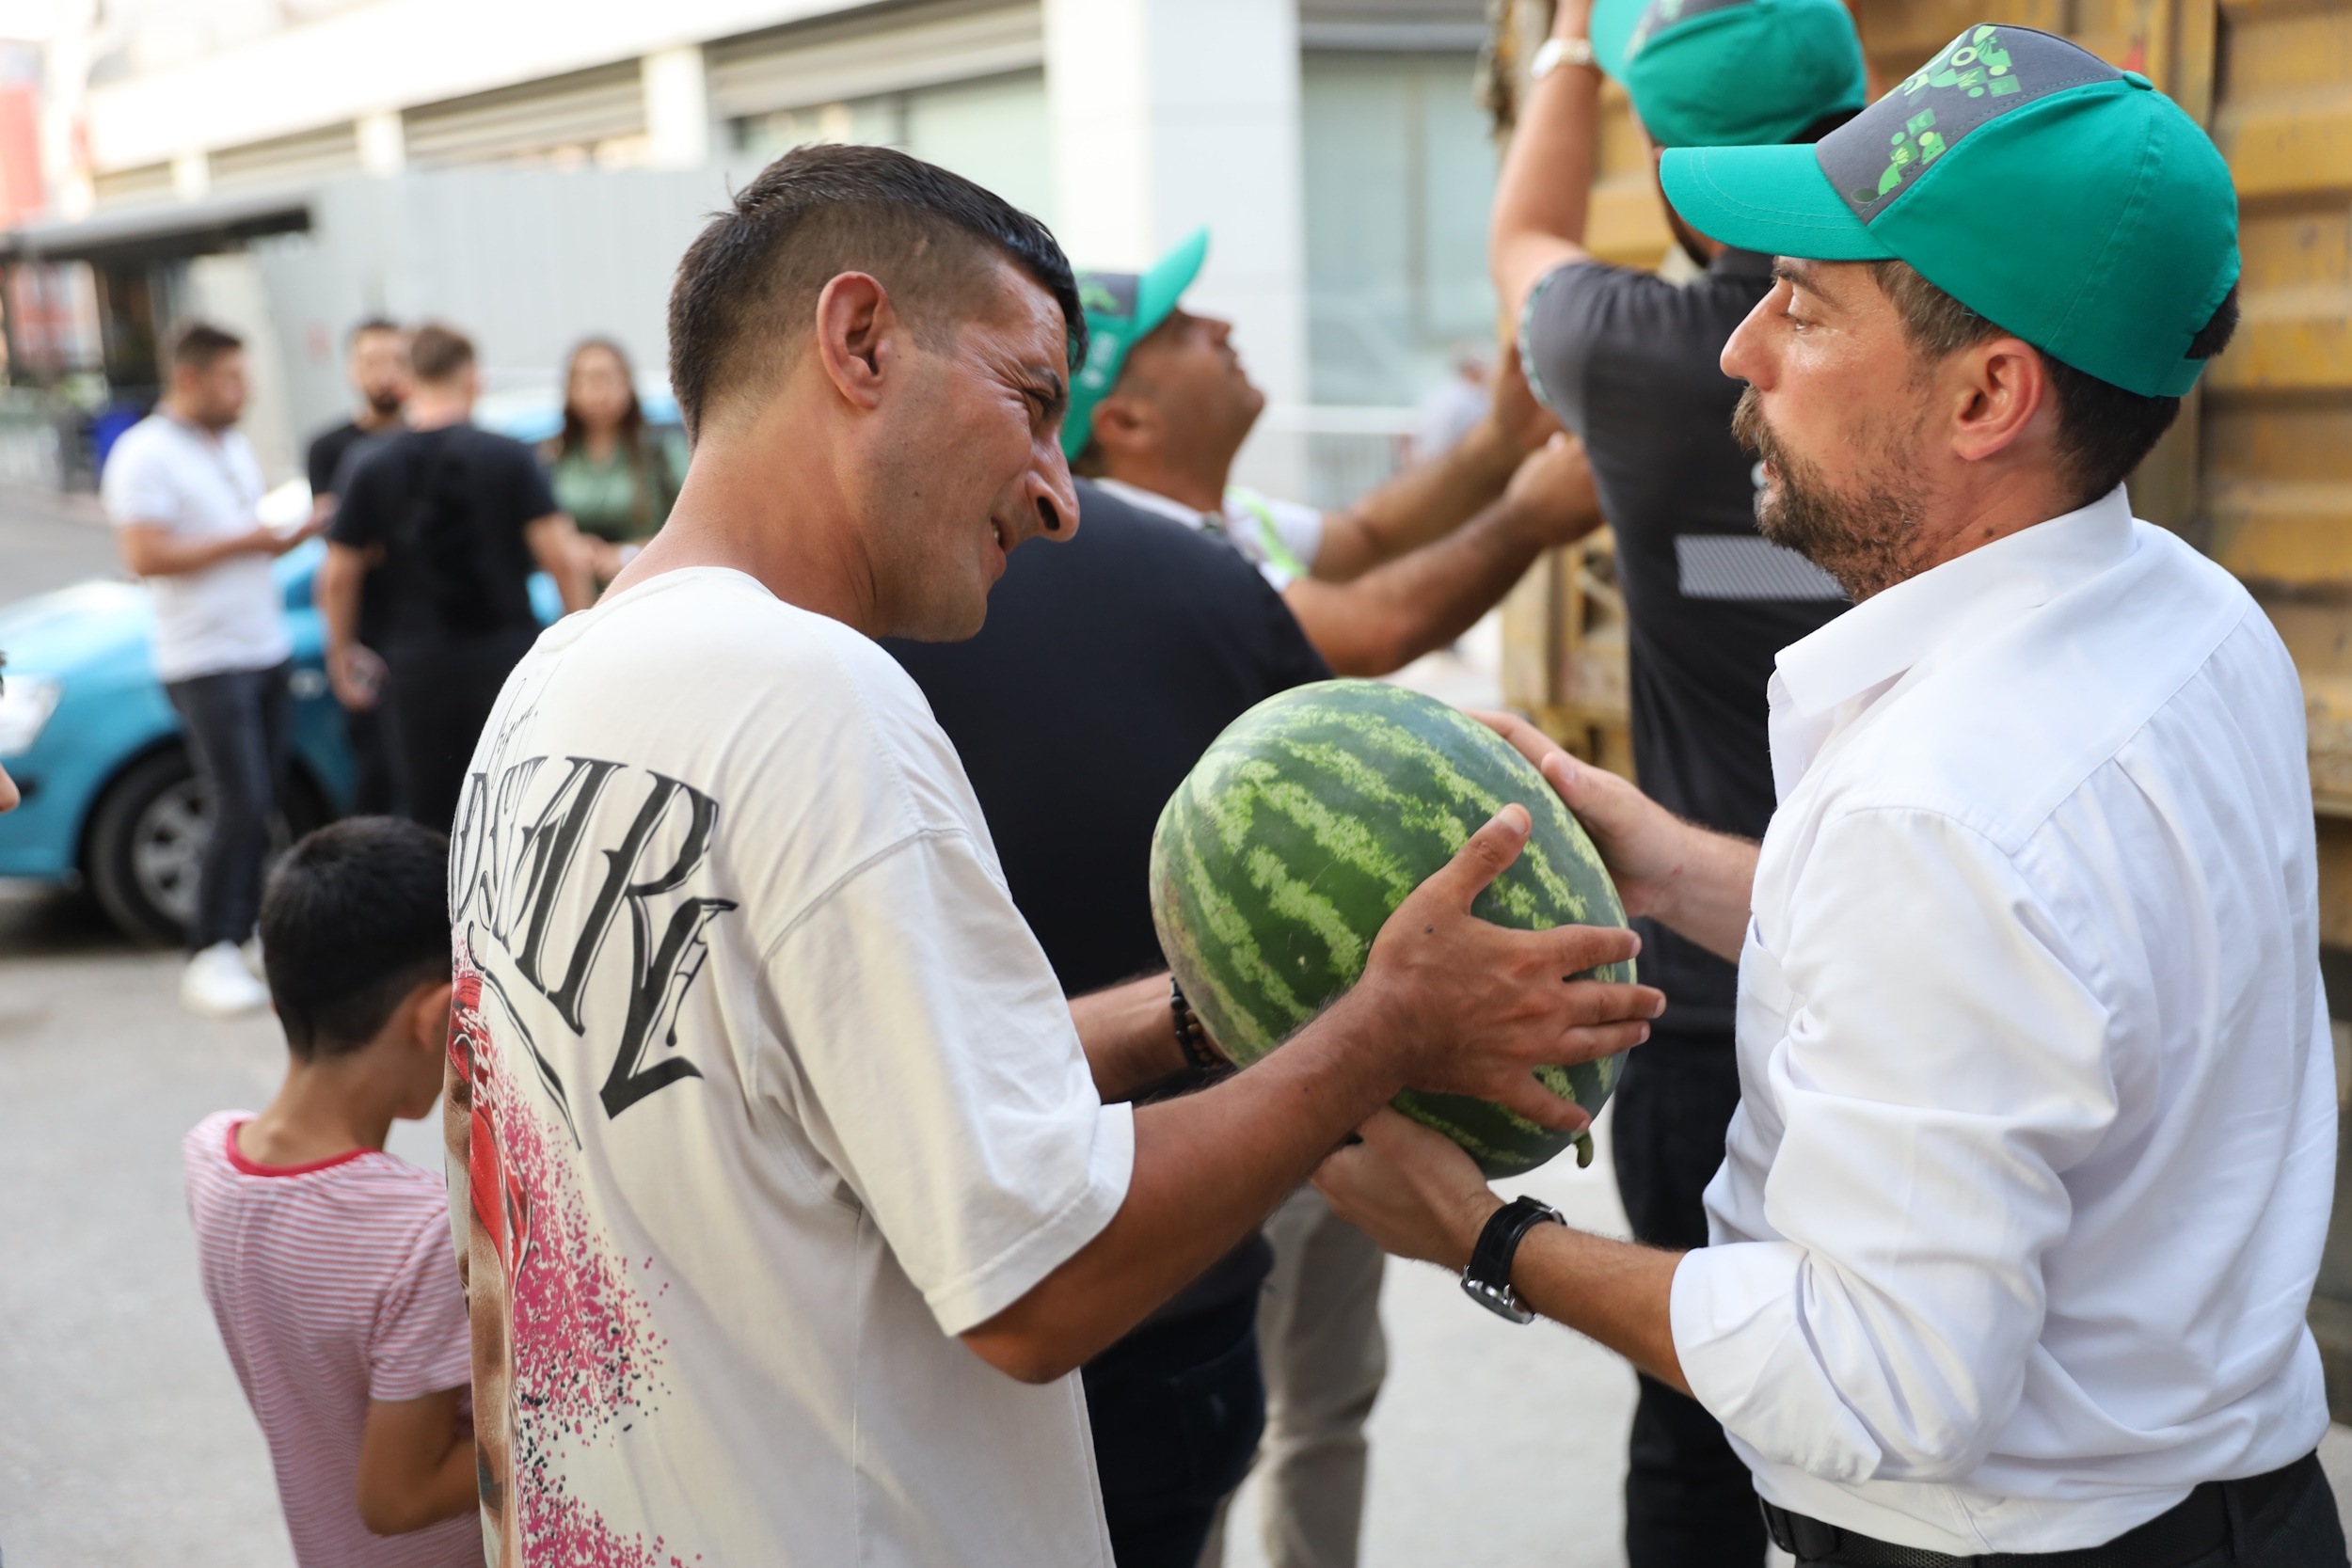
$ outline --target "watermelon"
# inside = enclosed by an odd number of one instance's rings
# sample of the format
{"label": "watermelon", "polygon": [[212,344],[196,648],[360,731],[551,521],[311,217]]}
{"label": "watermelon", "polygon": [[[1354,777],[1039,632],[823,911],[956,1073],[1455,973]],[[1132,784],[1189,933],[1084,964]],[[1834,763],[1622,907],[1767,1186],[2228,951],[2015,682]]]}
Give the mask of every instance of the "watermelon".
{"label": "watermelon", "polygon": [[[1153,918],[1167,960],[1211,1037],[1242,1066],[1259,1060],[1359,978],[1375,937],[1394,909],[1508,802],[1527,807],[1534,829],[1520,858],[1475,899],[1473,913],[1502,927],[1541,930],[1564,924],[1625,926],[1623,907],[1592,843],[1534,767],[1489,728],[1440,702],[1385,682],[1345,678],[1295,688],[1251,707],[1218,736],[1168,802],[1155,829],[1150,868]],[[1549,1131],[1499,1104],[1462,1096],[1406,1091],[1393,1103],[1402,1113],[1454,1138],[1491,1178],[1527,1172],[1576,1142],[1581,1165],[1591,1160],[1590,1137]],[[1616,1057],[1535,1072],[1543,1084],[1597,1115],[1615,1082],[1621,1062]],[[1630,960],[1588,972],[1603,979],[1631,981]]]}

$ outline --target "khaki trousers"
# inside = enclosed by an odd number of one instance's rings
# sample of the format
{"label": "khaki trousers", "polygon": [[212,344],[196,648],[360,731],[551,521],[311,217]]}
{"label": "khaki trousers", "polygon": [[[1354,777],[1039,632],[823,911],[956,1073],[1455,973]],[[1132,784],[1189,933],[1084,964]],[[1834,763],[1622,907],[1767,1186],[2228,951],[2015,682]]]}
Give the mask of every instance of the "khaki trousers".
{"label": "khaki trousers", "polygon": [[[1367,1237],[1335,1214],[1311,1186],[1292,1195],[1265,1225],[1276,1260],[1261,1298],[1257,1325],[1268,1401],[1267,1421],[1252,1472],[1263,1477],[1263,1522],[1265,1555],[1272,1568],[1354,1568],[1358,1559],[1368,1454],[1364,1427],[1386,1373],[1386,1348],[1377,1307],[1384,1255]],[[1201,1568],[1222,1568],[1226,1510],[1221,1510],[1200,1559]]]}

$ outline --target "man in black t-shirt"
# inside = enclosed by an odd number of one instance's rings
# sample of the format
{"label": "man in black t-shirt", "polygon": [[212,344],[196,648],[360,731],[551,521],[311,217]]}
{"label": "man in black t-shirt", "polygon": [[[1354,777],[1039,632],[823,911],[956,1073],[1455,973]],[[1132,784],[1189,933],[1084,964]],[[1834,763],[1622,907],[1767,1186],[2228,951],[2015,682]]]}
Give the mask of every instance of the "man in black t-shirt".
{"label": "man in black t-shirt", "polygon": [[[333,519],[340,474],[356,449],[401,428],[401,414],[411,388],[407,337],[394,321],[373,316],[354,326],[347,340],[346,375],[359,401],[354,417],[315,436],[309,446],[305,459],[316,523],[323,526]],[[379,707],[345,708],[346,730],[358,766],[353,810],[359,815],[383,815],[394,810],[396,790]],[[357,637],[362,646],[376,647],[384,637],[381,581],[371,576],[362,578]]]}
{"label": "man in black t-shirt", "polygon": [[[558,507],[531,449],[469,423],[478,382],[472,345],[446,326],[426,325],[410,343],[415,380],[406,430],[358,453],[343,476],[317,594],[326,625],[328,674],[346,707],[371,707],[379,697],[366,677],[370,655],[380,657],[395,772],[411,817],[445,832],[451,827],[469,759],[505,678],[540,630],[528,588],[533,569],[546,569],[556,581],[566,611],[587,607],[593,594],[576,531]],[[382,584],[382,647],[371,649],[358,640],[363,578]]]}
{"label": "man in black t-shirt", "polygon": [[[1164,802],[1223,728],[1257,701],[1331,673],[1277,593],[1248,560],[1218,539],[1139,509],[1082,480],[1079,530],[1061,546],[1013,552],[978,635],[961,643],[885,642],[916,681],[958,751],[985,816],[1013,900],[1072,997],[1165,968],[1150,911],[1147,870],[1151,837]],[[1084,1370],[1107,1525],[1119,1568],[1193,1568],[1220,1501],[1248,1469],[1264,1414],[1254,1325],[1259,1288],[1272,1262],[1265,1242],[1254,1237]]]}
{"label": "man in black t-shirt", "polygon": [[[1668,214],[1682,250],[1703,272],[1683,285],[1594,260],[1582,245],[1595,158],[1600,71],[1623,80],[1650,147],[1811,142],[1849,118],[1866,102],[1863,54],[1841,0],[1562,0],[1498,182],[1488,252],[1499,296],[1518,322],[1526,384],[1584,443],[1603,513],[1611,519],[1629,618],[1632,747],[1642,789],[1678,816],[1717,830],[1759,838],[1776,803],[1767,741],[1767,686],[1777,654],[1848,608],[1837,583],[1798,554],[1767,542],[1756,530],[1756,465],[1730,434],[1740,386],[1718,363],[1730,335],[1772,288],[1769,256],[1725,249]],[[1641,979],[1666,991],[1669,1006],[1645,1048],[1629,1053],[1614,1100],[1614,1157],[1621,1193],[1636,1240],[1679,1250],[1708,1243],[1702,1194],[1724,1160],[1725,1131],[1740,1095],[1733,1042],[1736,968],[1652,922],[1642,921]],[[1747,1471],[1699,1403],[1644,1376],[1629,1447],[1626,1543],[1631,1566],[1760,1564],[1766,1535]]]}

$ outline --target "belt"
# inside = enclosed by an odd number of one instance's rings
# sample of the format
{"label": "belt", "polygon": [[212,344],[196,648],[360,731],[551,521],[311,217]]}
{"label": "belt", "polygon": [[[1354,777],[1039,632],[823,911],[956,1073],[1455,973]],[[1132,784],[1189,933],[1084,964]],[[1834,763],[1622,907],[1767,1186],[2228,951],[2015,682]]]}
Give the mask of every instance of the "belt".
{"label": "belt", "polygon": [[1845,1564],[1847,1568],[2182,1568],[2222,1548],[2230,1541],[2233,1513],[2240,1522],[2259,1516],[2283,1493],[2309,1482],[2320,1471],[2315,1452],[2278,1470],[2245,1480],[2201,1483],[2175,1507],[2103,1545],[2044,1553],[1994,1553],[1963,1557],[1888,1543],[1763,1502],[1762,1511],[1772,1541],[1800,1563]]}

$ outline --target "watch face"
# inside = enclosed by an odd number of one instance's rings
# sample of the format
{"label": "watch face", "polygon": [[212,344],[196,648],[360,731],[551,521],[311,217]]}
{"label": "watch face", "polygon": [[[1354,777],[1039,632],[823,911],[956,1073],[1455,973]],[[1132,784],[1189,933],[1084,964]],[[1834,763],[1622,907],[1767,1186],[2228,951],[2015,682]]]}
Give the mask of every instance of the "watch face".
{"label": "watch face", "polygon": [[1519,1304],[1515,1294],[1508,1286],[1495,1287],[1464,1275],[1460,1283],[1465,1293],[1488,1310],[1513,1323],[1523,1325],[1532,1322],[1535,1314]]}

